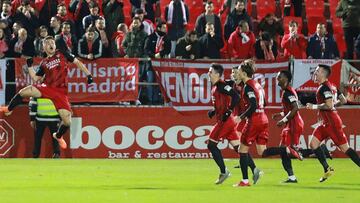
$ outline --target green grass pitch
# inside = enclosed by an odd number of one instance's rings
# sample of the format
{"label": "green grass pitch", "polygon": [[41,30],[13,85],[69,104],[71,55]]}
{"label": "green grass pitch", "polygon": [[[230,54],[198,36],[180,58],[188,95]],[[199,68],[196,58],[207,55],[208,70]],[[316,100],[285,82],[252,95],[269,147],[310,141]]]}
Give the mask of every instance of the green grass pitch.
{"label": "green grass pitch", "polygon": [[0,159],[0,203],[7,203],[48,203],[78,203],[82,202],[88,203],[97,202],[118,203],[129,202],[140,203],[144,202],[165,203],[206,203],[213,202],[222,203],[249,202],[254,203],[261,202],[274,203],[305,202],[309,203],[330,202],[342,203],[347,202],[355,203],[360,201],[360,169],[348,159],[336,159],[328,162],[335,168],[335,174],[330,179],[323,183],[317,182],[323,173],[321,167],[316,159],[307,159],[302,162],[293,159],[293,167],[300,183],[288,185],[280,182],[287,177],[282,168],[280,159],[255,159],[256,163],[265,173],[257,185],[246,188],[233,188],[232,185],[240,180],[241,176],[240,169],[233,168],[239,160],[226,160],[226,165],[232,171],[232,176],[219,186],[213,184],[218,175],[218,170],[213,160],[110,160],[88,159],[62,159],[58,160],[46,159]]}

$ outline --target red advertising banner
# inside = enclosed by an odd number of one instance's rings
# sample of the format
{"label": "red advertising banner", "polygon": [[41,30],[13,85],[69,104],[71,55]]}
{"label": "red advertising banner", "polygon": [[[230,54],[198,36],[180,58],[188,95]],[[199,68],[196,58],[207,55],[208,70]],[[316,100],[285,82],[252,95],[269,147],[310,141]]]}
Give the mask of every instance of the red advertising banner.
{"label": "red advertising banner", "polygon": [[[74,113],[70,133],[64,136],[69,148],[62,152],[62,157],[73,158],[102,158],[121,159],[136,158],[159,159],[204,158],[212,157],[207,148],[208,135],[215,121],[208,119],[206,111],[199,111],[197,115],[187,116],[179,113],[172,108],[137,108],[105,106],[101,107],[73,107]],[[14,111],[12,116],[8,117],[4,120],[0,118],[0,157],[31,157],[33,146],[33,133],[30,127],[27,107],[19,107]],[[360,131],[357,118],[360,113],[360,109],[353,108],[339,109],[339,113],[344,123],[344,130],[348,138],[350,146],[360,153]],[[300,138],[300,147],[307,148],[313,130],[317,122],[317,112],[301,108],[301,114],[305,122],[305,132]],[[270,119],[270,136],[268,146],[277,146],[280,141],[281,128],[276,127],[276,122]],[[49,131],[45,133],[43,141],[41,157],[51,157],[52,151]],[[229,146],[228,142],[224,141],[218,145],[226,158],[237,158],[238,156]],[[326,145],[335,157],[346,157],[336,147],[331,140],[326,140]],[[268,116],[281,110],[279,109],[265,109]],[[252,153],[257,158],[255,147],[251,147]]]}
{"label": "red advertising banner", "polygon": [[349,104],[360,104],[360,62],[352,62],[350,63],[345,60],[344,59],[342,63],[341,78],[341,89],[344,93]]}
{"label": "red advertising banner", "polygon": [[[162,90],[168,102],[178,111],[186,111],[205,110],[211,108],[211,85],[207,75],[209,67],[211,63],[210,61],[194,61],[172,60],[158,60],[152,60],[152,65],[156,73],[157,78],[161,85]],[[283,61],[271,62],[256,62],[256,67],[257,69],[254,78],[258,80],[265,90],[267,102],[268,105],[273,106],[280,106],[280,89],[276,84],[276,78],[277,72],[288,68],[288,60],[281,60]],[[239,62],[221,62],[225,70],[224,75],[225,80],[230,78],[230,76],[232,67],[237,66],[241,63]]]}
{"label": "red advertising banner", "polygon": [[333,60],[313,59],[296,59],[295,61],[294,59],[294,64],[292,72],[293,74],[293,86],[297,91],[314,92],[318,89],[318,84],[313,83],[313,74],[316,68],[319,64],[322,64],[331,66],[332,70],[329,80],[339,88],[340,86],[340,82],[341,64],[341,60]]}
{"label": "red advertising banner", "polygon": [[[82,60],[85,65],[91,73],[94,79],[94,83],[89,85],[88,86],[85,74],[73,64],[69,63],[68,84],[68,89],[70,102],[74,103],[79,102],[108,102],[131,101],[137,100],[138,95],[138,82],[139,64],[137,59],[111,58],[104,58],[92,61]],[[32,83],[30,76],[27,73],[26,63],[24,59],[16,59],[15,61],[16,85],[18,90]],[[34,66],[39,65],[41,59],[35,59]]]}

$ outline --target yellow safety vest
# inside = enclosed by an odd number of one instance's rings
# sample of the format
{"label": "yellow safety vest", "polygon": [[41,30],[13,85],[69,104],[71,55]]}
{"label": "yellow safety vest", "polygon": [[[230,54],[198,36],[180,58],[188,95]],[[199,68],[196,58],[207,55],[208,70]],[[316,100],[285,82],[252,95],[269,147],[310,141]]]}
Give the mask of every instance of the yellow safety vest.
{"label": "yellow safety vest", "polygon": [[53,103],[50,99],[42,98],[38,98],[37,101],[37,115],[41,117],[43,116],[48,117],[55,117],[59,115]]}

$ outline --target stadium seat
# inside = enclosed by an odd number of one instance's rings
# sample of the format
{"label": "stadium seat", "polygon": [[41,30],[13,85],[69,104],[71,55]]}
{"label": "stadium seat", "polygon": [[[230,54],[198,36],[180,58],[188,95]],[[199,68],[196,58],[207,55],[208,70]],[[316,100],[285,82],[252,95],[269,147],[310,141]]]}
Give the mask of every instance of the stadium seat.
{"label": "stadium seat", "polygon": [[339,18],[333,18],[332,21],[332,28],[333,32],[339,34],[343,34],[342,22],[341,21]]}
{"label": "stadium seat", "polygon": [[344,56],[344,52],[346,52],[346,46],[345,39],[343,34],[334,33],[334,37],[337,44],[340,55],[340,58],[343,58]]}
{"label": "stadium seat", "polygon": [[307,17],[312,16],[324,16],[324,0],[305,0],[305,7],[306,15]]}
{"label": "stadium seat", "polygon": [[318,23],[324,23],[326,26],[326,21],[325,17],[321,16],[308,16],[307,18],[308,34],[309,35],[311,35],[315,33],[316,29]]}
{"label": "stadium seat", "polygon": [[191,24],[195,25],[196,21],[198,16],[204,12],[204,9],[201,7],[192,7],[191,9],[190,7],[189,16],[189,24]]}
{"label": "stadium seat", "polygon": [[260,20],[265,17],[268,13],[274,13],[274,15],[276,11],[276,7],[275,0],[256,0],[257,15],[257,19]]}
{"label": "stadium seat", "polygon": [[283,19],[283,26],[285,34],[289,33],[289,30],[288,25],[290,21],[295,20],[298,24],[298,32],[301,33],[302,27],[303,26],[302,19],[301,17],[285,16]]}
{"label": "stadium seat", "polygon": [[331,17],[334,18],[336,17],[336,9],[339,2],[339,0],[329,0],[330,14]]}

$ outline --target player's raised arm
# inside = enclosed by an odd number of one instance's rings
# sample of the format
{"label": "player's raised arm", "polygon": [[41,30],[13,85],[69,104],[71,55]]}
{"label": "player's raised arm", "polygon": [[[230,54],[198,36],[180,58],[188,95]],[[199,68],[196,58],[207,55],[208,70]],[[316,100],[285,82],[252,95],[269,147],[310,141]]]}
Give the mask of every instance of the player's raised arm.
{"label": "player's raised arm", "polygon": [[343,93],[341,93],[338,89],[337,96],[338,94],[337,99],[338,99],[335,104],[334,106],[337,107],[341,106],[347,103],[347,99],[345,97]]}
{"label": "player's raised arm", "polygon": [[28,69],[29,74],[33,81],[36,82],[42,79],[42,78],[44,74],[41,68],[41,66],[40,66],[38,71],[36,73],[33,67],[32,66],[33,62],[33,58],[29,58],[27,59],[26,60],[26,61]]}
{"label": "player's raised arm", "polygon": [[76,58],[75,57],[73,62],[77,67],[78,68],[83,72],[86,74],[87,77],[87,81],[89,85],[90,84],[94,81],[93,80],[91,73],[89,71],[81,61]]}

